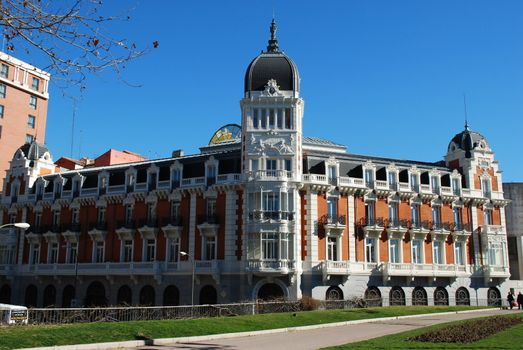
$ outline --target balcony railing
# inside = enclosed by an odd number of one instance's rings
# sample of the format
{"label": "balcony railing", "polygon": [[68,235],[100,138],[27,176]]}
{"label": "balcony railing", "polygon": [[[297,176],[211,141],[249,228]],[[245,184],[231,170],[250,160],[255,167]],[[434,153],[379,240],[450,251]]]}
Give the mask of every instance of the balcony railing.
{"label": "balcony railing", "polygon": [[320,218],[319,223],[325,225],[346,225],[346,216],[344,215],[339,215],[327,214],[325,215],[324,215]]}
{"label": "balcony railing", "polygon": [[181,226],[183,225],[182,218],[179,216],[170,216],[172,217],[164,218],[161,221],[161,225],[164,226],[169,226],[167,225],[176,226]]}
{"label": "balcony railing", "polygon": [[296,267],[296,262],[293,260],[249,260],[247,263],[247,270],[252,272],[265,273],[279,273],[284,274],[290,271],[294,271]]}
{"label": "balcony railing", "polygon": [[385,219],[382,217],[373,218],[367,217],[360,220],[359,223],[360,226],[376,226],[385,227]]}
{"label": "balcony railing", "polygon": [[249,213],[249,219],[252,220],[287,220],[291,221],[294,220],[294,212],[282,211],[269,211],[257,210]]}
{"label": "balcony railing", "polygon": [[292,172],[284,170],[257,170],[259,171],[254,171],[250,172],[250,177],[254,178],[256,180],[286,180],[290,178],[292,178]]}

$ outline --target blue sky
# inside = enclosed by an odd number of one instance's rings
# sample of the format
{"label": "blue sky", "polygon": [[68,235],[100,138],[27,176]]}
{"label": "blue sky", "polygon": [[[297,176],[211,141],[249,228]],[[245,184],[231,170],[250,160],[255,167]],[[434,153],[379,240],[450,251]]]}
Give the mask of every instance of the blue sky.
{"label": "blue sky", "polygon": [[[340,1],[324,2],[302,1],[143,1],[106,1],[106,11],[118,13],[127,8],[134,8],[131,23],[113,27],[118,35],[143,44],[158,40],[160,47],[129,65],[124,72],[125,80],[142,87],[134,88],[116,78],[110,71],[91,77],[77,109],[73,156],[97,156],[109,148],[128,149],[150,158],[166,157],[175,149],[184,149],[187,154],[198,152],[198,147],[206,144],[214,131],[225,123],[240,122],[239,101],[242,97],[245,70],[251,60],[266,47],[273,7],[277,18],[279,46],[297,63],[301,76],[302,96],[305,101],[304,134],[329,139],[346,145],[354,153],[426,161],[442,160],[451,137],[463,129],[464,119],[463,93],[467,96],[468,117],[471,128],[485,135],[493,148],[504,172],[504,181],[522,181],[523,164],[518,143],[523,134],[523,1]],[[72,104],[56,87],[51,88],[46,141],[56,159],[70,155]]]}

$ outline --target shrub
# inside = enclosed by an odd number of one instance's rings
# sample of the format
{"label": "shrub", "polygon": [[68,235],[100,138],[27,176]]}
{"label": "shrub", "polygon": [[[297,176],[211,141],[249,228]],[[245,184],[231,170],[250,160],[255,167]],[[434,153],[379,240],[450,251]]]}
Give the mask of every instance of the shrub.
{"label": "shrub", "polygon": [[304,311],[309,311],[316,310],[318,309],[320,305],[320,301],[310,297],[306,296],[305,296],[300,300],[301,308]]}
{"label": "shrub", "polygon": [[438,343],[472,343],[502,331],[506,329],[521,323],[523,318],[519,317],[511,317],[496,316],[486,318],[471,320],[456,325],[452,325],[435,331],[424,333],[414,337],[408,338],[409,341],[429,342]]}

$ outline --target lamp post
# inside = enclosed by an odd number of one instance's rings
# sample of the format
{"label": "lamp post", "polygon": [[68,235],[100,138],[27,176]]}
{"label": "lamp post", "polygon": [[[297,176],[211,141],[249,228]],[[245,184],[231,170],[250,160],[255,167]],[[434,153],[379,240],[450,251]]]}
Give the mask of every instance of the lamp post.
{"label": "lamp post", "polygon": [[26,229],[30,227],[30,224],[23,222],[19,222],[21,223],[10,223],[2,225],[0,225],[0,229],[2,229],[8,227],[15,227],[19,228]]}
{"label": "lamp post", "polygon": [[192,270],[191,289],[191,317],[193,316],[194,302],[194,289],[195,277],[194,279],[195,273],[195,263],[194,258],[187,253],[188,252],[180,251],[180,255],[185,256],[188,258],[190,258],[192,261]]}

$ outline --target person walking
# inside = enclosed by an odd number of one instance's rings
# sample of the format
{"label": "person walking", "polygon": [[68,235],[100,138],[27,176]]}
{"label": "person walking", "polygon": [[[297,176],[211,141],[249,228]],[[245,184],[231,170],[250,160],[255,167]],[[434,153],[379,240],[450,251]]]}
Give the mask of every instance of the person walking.
{"label": "person walking", "polygon": [[523,294],[520,292],[519,292],[517,297],[518,309],[523,309]]}
{"label": "person walking", "polygon": [[509,291],[507,296],[507,300],[509,304],[509,306],[511,310],[513,309],[513,305],[514,297],[510,291]]}

